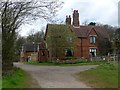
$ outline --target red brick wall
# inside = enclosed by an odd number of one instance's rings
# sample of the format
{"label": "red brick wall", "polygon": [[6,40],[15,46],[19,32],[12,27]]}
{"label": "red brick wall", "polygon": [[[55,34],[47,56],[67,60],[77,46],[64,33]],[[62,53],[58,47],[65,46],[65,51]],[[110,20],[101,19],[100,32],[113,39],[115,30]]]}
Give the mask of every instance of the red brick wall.
{"label": "red brick wall", "polygon": [[[95,44],[90,44],[90,37],[89,37],[90,35],[96,35],[97,38],[97,35],[96,32],[94,31],[94,29],[92,29],[87,38],[82,38],[82,43],[81,43],[81,38],[78,38],[77,43],[75,50],[74,50],[74,55],[75,57],[85,57],[88,58],[89,57],[89,47],[96,47],[97,49],[98,50],[98,48],[97,48],[97,42]],[[81,50],[81,47],[82,47],[82,50]],[[83,45],[81,46],[81,45]],[[98,52],[98,51],[97,52]]]}
{"label": "red brick wall", "polygon": [[32,56],[30,55],[34,52],[26,52],[24,53],[26,57],[28,56]]}
{"label": "red brick wall", "polygon": [[77,39],[76,45],[74,51],[74,56],[79,58],[80,56],[81,58],[81,46],[80,48],[81,44],[81,39]]}
{"label": "red brick wall", "polygon": [[[94,29],[92,29],[92,31],[90,33],[89,36],[92,35],[96,36],[96,43],[95,44],[91,44],[89,43],[89,47],[95,47],[97,49],[97,54],[99,51],[98,51],[98,45],[97,45],[97,35]],[[90,39],[89,39],[89,42],[90,42]],[[89,38],[90,38],[90,37]]]}
{"label": "red brick wall", "polygon": [[90,39],[86,38],[82,40],[82,44],[83,52],[83,56],[81,57],[88,57],[89,55],[88,44],[89,46],[89,40]]}
{"label": "red brick wall", "polygon": [[75,26],[79,26],[79,15],[78,10],[74,10],[73,15],[73,25]]}
{"label": "red brick wall", "polygon": [[[48,55],[49,55],[47,50],[40,50],[38,56],[38,60],[42,62],[47,61],[48,57]],[[44,56],[43,54],[44,51]]]}
{"label": "red brick wall", "polygon": [[[22,53],[24,54],[24,57],[21,57],[20,55],[20,61],[22,62],[27,61],[27,57],[30,56],[31,56],[32,53],[34,53],[34,52],[27,52]],[[36,54],[39,52],[35,52],[35,53]]]}

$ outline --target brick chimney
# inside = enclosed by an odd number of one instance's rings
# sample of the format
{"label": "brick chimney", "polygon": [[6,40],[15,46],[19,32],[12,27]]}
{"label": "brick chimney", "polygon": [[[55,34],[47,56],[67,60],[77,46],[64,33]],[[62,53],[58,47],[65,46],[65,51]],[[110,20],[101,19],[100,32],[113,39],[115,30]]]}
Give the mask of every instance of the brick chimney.
{"label": "brick chimney", "polygon": [[79,25],[79,15],[78,10],[74,10],[73,15],[73,26],[78,27]]}
{"label": "brick chimney", "polygon": [[69,15],[70,16],[66,16],[66,24],[71,25],[71,16]]}

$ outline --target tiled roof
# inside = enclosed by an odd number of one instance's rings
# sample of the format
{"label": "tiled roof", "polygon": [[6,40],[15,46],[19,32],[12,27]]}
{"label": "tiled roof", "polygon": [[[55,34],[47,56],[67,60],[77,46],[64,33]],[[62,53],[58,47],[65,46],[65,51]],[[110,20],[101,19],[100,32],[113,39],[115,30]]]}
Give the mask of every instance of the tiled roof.
{"label": "tiled roof", "polygon": [[103,28],[99,26],[94,27],[95,29],[95,30],[99,36],[105,38],[109,38],[108,32]]}
{"label": "tiled roof", "polygon": [[73,26],[71,26],[72,31],[75,33],[77,37],[88,37],[89,33],[93,28],[97,34],[98,35],[105,38],[109,38],[109,35],[107,33],[107,31],[106,31],[102,28],[98,26],[81,26],[77,28]]}
{"label": "tiled roof", "polygon": [[88,32],[91,30],[91,27],[85,26],[81,26],[78,28],[74,28],[72,25],[71,27],[72,31],[75,32],[76,36],[79,37],[87,37]]}
{"label": "tiled roof", "polygon": [[50,33],[56,35],[61,34],[63,34],[61,33],[67,29],[65,28],[67,28],[65,24],[47,24],[47,26],[44,39],[46,39],[46,38],[48,31],[52,32]]}
{"label": "tiled roof", "polygon": [[36,44],[32,44],[28,43],[30,44],[24,44],[24,48],[23,48],[25,52],[32,52],[37,51],[37,49],[38,45]]}
{"label": "tiled roof", "polygon": [[[33,52],[38,50],[38,44],[27,43],[27,44],[22,45],[25,47],[23,48],[25,52]],[[39,45],[39,50],[47,49],[46,48],[46,46],[44,42],[41,42]]]}
{"label": "tiled roof", "polygon": [[[99,26],[85,26],[75,27],[71,25],[70,27],[71,31],[73,31],[78,38],[84,37],[88,37],[89,34],[92,29],[94,29],[98,36],[105,38],[109,38],[109,36],[106,30],[105,30]],[[48,23],[47,28],[45,35],[46,38],[47,33],[48,30],[52,31],[50,30],[54,31],[52,30],[57,30],[58,31],[59,29],[60,32],[67,27],[63,24],[49,24]]]}

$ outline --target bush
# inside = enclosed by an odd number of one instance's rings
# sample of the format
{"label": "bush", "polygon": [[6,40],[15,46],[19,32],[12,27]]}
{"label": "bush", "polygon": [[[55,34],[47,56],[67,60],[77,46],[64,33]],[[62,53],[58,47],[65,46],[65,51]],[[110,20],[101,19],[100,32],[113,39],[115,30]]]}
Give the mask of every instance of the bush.
{"label": "bush", "polygon": [[51,60],[53,61],[50,63],[61,64],[75,64],[85,62],[87,62],[87,60],[82,58],[83,59],[79,58],[68,57],[61,60],[59,59],[55,60]]}

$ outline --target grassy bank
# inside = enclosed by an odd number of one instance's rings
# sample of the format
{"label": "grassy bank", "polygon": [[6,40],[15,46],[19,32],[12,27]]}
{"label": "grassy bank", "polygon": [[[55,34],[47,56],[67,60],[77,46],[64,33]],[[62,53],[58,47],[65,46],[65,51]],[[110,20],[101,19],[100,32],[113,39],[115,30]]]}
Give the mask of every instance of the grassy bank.
{"label": "grassy bank", "polygon": [[80,80],[81,80],[88,85],[95,88],[117,88],[118,86],[118,65],[116,64],[104,64],[97,67],[97,68],[84,71],[79,73],[78,76]]}
{"label": "grassy bank", "polygon": [[35,65],[46,66],[75,66],[88,65],[98,65],[106,63],[104,62],[85,62],[71,63],[58,63],[44,62],[39,63],[37,62],[25,62],[25,64]]}
{"label": "grassy bank", "polygon": [[0,90],[2,89],[2,77],[0,75]]}
{"label": "grassy bank", "polygon": [[6,76],[4,78],[3,76],[2,84],[2,88],[31,88],[32,84],[33,86],[33,81],[30,81],[33,79],[30,77],[31,76],[27,74],[27,73],[20,69],[16,69],[14,73]]}

